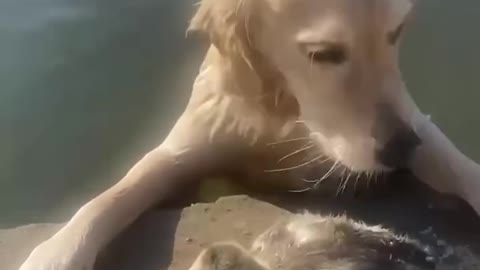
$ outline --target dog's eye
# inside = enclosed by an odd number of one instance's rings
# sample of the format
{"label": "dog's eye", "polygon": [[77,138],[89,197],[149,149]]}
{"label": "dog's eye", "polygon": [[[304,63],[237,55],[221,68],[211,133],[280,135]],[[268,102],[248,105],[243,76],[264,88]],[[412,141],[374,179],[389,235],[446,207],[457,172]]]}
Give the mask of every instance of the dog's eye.
{"label": "dog's eye", "polygon": [[400,26],[399,26],[393,31],[387,34],[387,39],[389,44],[394,45],[396,44],[398,40],[402,33],[404,26],[403,22]]}
{"label": "dog's eye", "polygon": [[347,57],[345,50],[341,47],[340,46],[336,47],[327,48],[311,52],[308,53],[309,58],[313,61],[317,63],[324,64],[334,64],[336,65],[341,64],[346,61]]}

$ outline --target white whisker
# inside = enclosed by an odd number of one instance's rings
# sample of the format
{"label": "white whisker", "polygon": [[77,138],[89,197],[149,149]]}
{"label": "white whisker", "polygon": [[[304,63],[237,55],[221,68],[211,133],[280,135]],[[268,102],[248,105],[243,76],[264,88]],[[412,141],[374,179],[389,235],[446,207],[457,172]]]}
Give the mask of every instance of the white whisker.
{"label": "white whisker", "polygon": [[336,169],[336,168],[339,163],[339,161],[336,161],[332,166],[328,172],[321,178],[320,177],[319,181],[322,181],[329,177]]}
{"label": "white whisker", "polygon": [[288,158],[305,151],[310,149],[314,147],[316,145],[313,143],[308,143],[303,147],[291,153],[286,155],[280,159],[278,160],[277,164],[280,163]]}
{"label": "white whisker", "polygon": [[332,175],[334,171],[338,168],[337,166],[339,163],[339,161],[336,161],[331,167],[329,171],[325,174],[324,175],[322,178],[318,179],[312,187],[313,188],[315,188],[322,183],[327,179],[328,179],[328,177]]}
{"label": "white whisker", "polygon": [[294,193],[301,193],[309,191],[313,189],[312,186],[302,189],[298,190],[289,190],[289,192]]}
{"label": "white whisker", "polygon": [[310,183],[316,183],[320,180],[318,179],[310,180],[308,179],[303,178],[301,179],[303,182]]}
{"label": "white whisker", "polygon": [[370,189],[370,185],[372,178],[372,171],[367,171],[366,174],[367,180],[366,178],[367,182],[367,189]]}
{"label": "white whisker", "polygon": [[357,175],[354,186],[354,190],[355,192],[357,191],[357,187],[359,180],[361,177],[363,173],[364,172],[361,172],[357,173]]}
{"label": "white whisker", "polygon": [[349,180],[352,175],[353,171],[349,170],[349,174],[348,174],[344,184],[342,188],[342,193],[344,193],[347,187]]}
{"label": "white whisker", "polygon": [[283,172],[298,169],[313,163],[317,161],[323,157],[325,156],[321,155],[320,155],[306,162],[299,165],[294,166],[285,168],[277,169],[265,170],[265,172],[270,173]]}
{"label": "white whisker", "polygon": [[[315,188],[320,184],[326,180],[335,170],[338,163],[338,161],[336,161],[332,166],[330,169],[322,178],[313,180],[301,179],[305,182],[309,183],[313,183],[313,185],[309,187],[302,190],[294,191],[290,191],[293,192],[305,192],[311,190]],[[329,160],[331,159],[327,157],[327,159],[322,162]]]}
{"label": "white whisker", "polygon": [[311,140],[311,138],[309,137],[298,137],[300,138],[296,138],[280,141],[269,143],[268,142],[267,146],[272,146],[282,144],[293,142],[303,141],[307,140]]}
{"label": "white whisker", "polygon": [[[307,183],[311,183],[314,184],[309,187],[299,190],[291,190],[288,192],[299,193],[306,192],[315,189],[319,185],[325,181],[338,167],[339,161],[336,161],[331,167],[329,170],[322,178],[313,180],[303,179],[301,180]],[[323,162],[330,160],[331,159],[327,157]]]}
{"label": "white whisker", "polygon": [[345,180],[346,182],[346,179],[344,179],[344,176],[347,169],[345,166],[341,174],[340,175],[340,179],[339,184],[337,188],[336,194],[337,198],[340,194]]}
{"label": "white whisker", "polygon": [[326,158],[318,163],[320,164],[324,164],[326,162],[331,160],[331,158],[327,156],[324,157]]}

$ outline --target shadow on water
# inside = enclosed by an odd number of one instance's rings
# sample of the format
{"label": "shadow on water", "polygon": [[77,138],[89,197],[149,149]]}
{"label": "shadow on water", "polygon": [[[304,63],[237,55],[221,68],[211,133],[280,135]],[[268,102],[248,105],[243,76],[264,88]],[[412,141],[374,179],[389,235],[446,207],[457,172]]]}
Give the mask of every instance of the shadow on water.
{"label": "shadow on water", "polygon": [[[185,29],[194,1],[156,0],[126,1],[5,0],[0,3],[0,127],[0,228],[26,223],[65,220],[83,202],[109,186],[123,175],[136,159],[161,141],[184,106],[199,61],[197,44],[185,38]],[[430,114],[466,153],[480,161],[480,149],[476,141],[480,134],[480,129],[474,125],[478,111],[476,103],[480,95],[476,88],[480,84],[476,71],[480,69],[479,55],[480,35],[471,34],[480,17],[480,3],[474,0],[464,0],[461,5],[455,2],[426,0],[421,3],[413,29],[409,33],[403,53],[403,66],[408,84],[423,109]]]}

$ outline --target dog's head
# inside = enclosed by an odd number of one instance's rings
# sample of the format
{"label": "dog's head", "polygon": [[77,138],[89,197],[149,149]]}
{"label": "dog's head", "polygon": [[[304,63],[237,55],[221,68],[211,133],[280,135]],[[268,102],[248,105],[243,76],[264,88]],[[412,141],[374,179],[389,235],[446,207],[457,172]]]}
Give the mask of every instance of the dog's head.
{"label": "dog's head", "polygon": [[[190,30],[200,30],[208,33],[211,41],[222,55],[237,65],[242,63],[258,76],[259,80],[281,78],[283,90],[295,99],[299,109],[299,119],[304,121],[324,153],[355,171],[373,171],[403,166],[412,151],[420,142],[411,126],[413,107],[402,101],[408,96],[399,69],[398,52],[402,34],[413,5],[412,0],[203,0],[191,23]],[[269,82],[261,84],[263,93],[276,90]]]}

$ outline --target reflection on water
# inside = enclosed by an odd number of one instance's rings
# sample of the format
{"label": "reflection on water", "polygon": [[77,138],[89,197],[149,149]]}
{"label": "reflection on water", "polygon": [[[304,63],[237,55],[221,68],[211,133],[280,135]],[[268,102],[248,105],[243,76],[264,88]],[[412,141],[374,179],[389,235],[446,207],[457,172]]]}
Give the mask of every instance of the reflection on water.
{"label": "reflection on water", "polygon": [[[131,164],[150,148],[159,143],[183,107],[199,59],[191,59],[192,43],[185,40],[185,25],[194,1],[156,0],[75,1],[57,0],[2,0],[0,4],[0,160],[0,227],[30,222],[41,222],[67,218],[79,204],[105,188],[124,174]],[[480,3],[469,0],[465,0],[458,6],[452,1],[424,0],[418,12],[415,29],[410,32],[403,54],[403,67],[408,84],[421,105],[447,132],[466,153],[480,160],[480,145],[476,143],[480,130],[476,125],[477,101],[480,95],[476,88],[480,83],[477,72],[480,68],[479,54],[480,38],[475,28],[480,17]]]}

